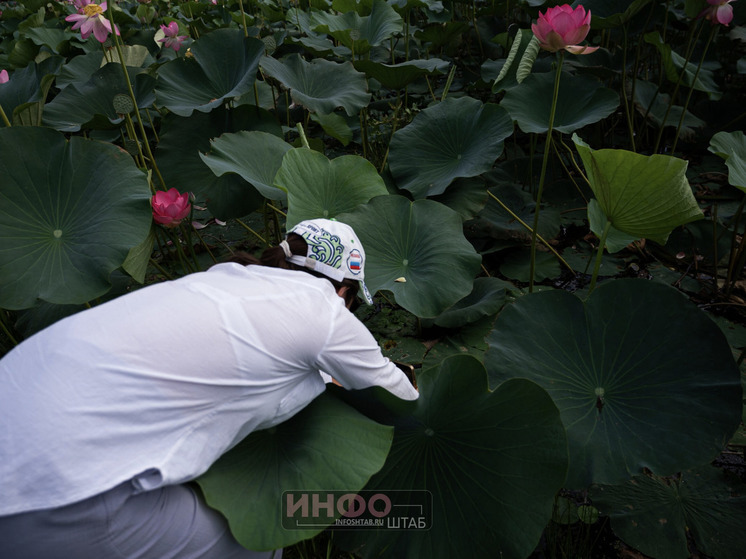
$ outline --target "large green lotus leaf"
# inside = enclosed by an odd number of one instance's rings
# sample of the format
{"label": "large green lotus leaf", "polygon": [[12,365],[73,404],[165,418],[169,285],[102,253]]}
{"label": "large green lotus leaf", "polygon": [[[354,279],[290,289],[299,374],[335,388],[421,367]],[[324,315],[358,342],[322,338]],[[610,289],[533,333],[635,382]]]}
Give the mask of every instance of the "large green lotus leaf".
{"label": "large green lotus leaf", "polygon": [[227,133],[211,141],[211,148],[209,153],[205,154],[200,153],[201,159],[213,172],[217,176],[221,176],[227,173],[235,173],[251,184],[266,198],[273,200],[286,200],[286,192],[273,186],[274,178],[281,165],[284,154],[293,147],[280,138],[270,133],[259,131],[241,131],[236,133]]}
{"label": "large green lotus leaf", "polygon": [[[594,77],[587,75],[573,75],[563,72],[560,82],[553,129],[566,134],[603,119],[613,113],[619,105],[619,93],[605,87]],[[554,71],[540,74],[531,74],[519,85],[506,91],[505,95],[500,105],[507,110],[524,133],[547,133],[549,125],[555,78]]]}
{"label": "large green lotus leaf", "polygon": [[43,103],[54,79],[54,75],[58,73],[64,59],[55,55],[38,64],[32,62],[25,67],[14,71],[11,76],[9,81],[0,85],[0,104],[7,116],[11,119],[16,108],[28,103]]}
{"label": "large green lotus leaf", "polygon": [[490,347],[484,358],[493,386],[515,376],[534,380],[548,391],[560,409],[568,435],[570,451],[569,488],[579,489],[595,483],[619,483],[647,468],[659,475],[668,475],[707,462],[721,451],[740,422],[742,403],[739,375],[727,341],[717,325],[673,288],[644,280],[624,279],[606,282],[594,290],[585,303],[573,294],[556,290],[525,295],[502,310],[487,340]]}
{"label": "large green lotus leaf", "polygon": [[746,534],[743,528],[746,524],[746,486],[738,480],[727,478],[722,471],[708,464],[670,479],[653,476],[638,476],[620,485],[604,485],[591,487],[591,496],[594,505],[601,513],[610,517],[614,533],[627,543],[646,555],[660,559],[687,559],[690,555],[687,542],[689,532],[699,552],[718,559],[742,559],[746,546]]}
{"label": "large green lotus leaf", "polygon": [[[71,83],[44,107],[44,124],[63,132],[77,132],[97,115],[103,115],[112,123],[121,123],[121,117],[114,109],[113,100],[116,95],[123,94],[130,96],[120,64],[107,64],[92,75],[84,84]],[[140,68],[128,68],[128,72],[139,108],[149,107],[155,100],[153,89],[155,85],[155,79]],[[109,124],[110,128],[117,128],[119,124]]]}
{"label": "large green lotus leaf", "polygon": [[363,158],[355,155],[345,155],[332,160],[327,159],[324,155],[308,148],[295,148],[285,153],[279,170],[275,178],[275,186],[288,193],[288,211],[286,223],[288,229],[303,220],[317,218],[333,218],[342,213],[350,211],[373,198],[387,193],[383,180],[370,162]]}
{"label": "large green lotus leaf", "polygon": [[460,177],[473,177],[488,171],[502,152],[504,139],[512,134],[513,128],[510,118],[504,109],[492,103],[484,104],[470,97],[450,98],[419,113],[409,125],[395,132],[390,143],[389,166],[398,186],[411,192],[416,199],[443,193],[453,180]]}
{"label": "large green lotus leaf", "polygon": [[676,227],[702,218],[703,214],[697,204],[686,177],[687,162],[681,159],[659,154],[647,156],[624,150],[607,149],[593,150],[574,133],[573,140],[583,162],[588,180],[600,206],[607,218],[615,228],[622,232],[638,238],[647,238],[664,245],[670,233]]}
{"label": "large green lotus leaf", "polygon": [[432,527],[426,531],[384,529],[335,533],[335,542],[365,558],[388,557],[401,559],[482,558],[525,559],[535,548],[552,513],[555,494],[563,483],[567,466],[566,436],[556,407],[546,392],[534,383],[524,379],[510,379],[491,392],[487,388],[485,367],[472,356],[460,355],[445,359],[439,367],[421,373],[418,377],[420,395],[413,412],[394,414],[395,433],[392,447],[383,469],[372,477],[366,490],[426,490],[432,494]]}
{"label": "large green lotus leaf", "polygon": [[412,60],[396,64],[386,64],[367,59],[361,59],[353,62],[355,69],[363,72],[370,78],[377,80],[383,87],[394,90],[400,90],[418,78],[426,75],[441,74],[446,72],[451,63],[437,58]]}
{"label": "large green lotus leaf", "polygon": [[207,113],[223,103],[225,99],[240,96],[251,89],[255,80],[259,61],[264,52],[265,45],[261,40],[251,37],[245,37],[241,30],[224,28],[216,30],[202,36],[190,46],[192,57],[178,57],[158,68],[158,82],[156,88],[158,104],[181,116],[190,116],[194,110]]}
{"label": "large green lotus leaf", "polygon": [[74,137],[67,142],[63,135],[47,128],[29,127],[0,128],[0,174],[2,181],[0,192],[0,281],[0,308],[21,309],[32,307],[39,299],[53,303],[66,304],[84,303],[105,293],[111,286],[109,278],[112,271],[122,265],[130,249],[140,244],[147,236],[151,226],[150,192],[146,177],[135,166],[132,157],[113,145]]}
{"label": "large green lotus leaf", "polygon": [[392,35],[403,31],[403,20],[391,6],[382,0],[377,0],[372,3],[370,14],[366,16],[360,16],[355,10],[342,14],[333,14],[328,11],[311,11],[311,24],[314,31],[327,33],[336,39],[341,44],[351,49],[355,55],[363,55],[369,52],[373,46],[377,46],[389,39]]}
{"label": "large green lotus leaf", "polygon": [[350,62],[338,63],[318,58],[309,63],[304,60],[297,54],[291,54],[281,61],[270,57],[262,57],[261,65],[267,75],[276,79],[289,89],[294,102],[304,106],[310,111],[329,115],[338,107],[342,107],[349,116],[356,115],[361,108],[367,106],[372,96],[367,91],[365,74],[356,71]]}
{"label": "large green lotus leaf", "polygon": [[709,151],[718,155],[724,159],[729,171],[728,180],[730,184],[743,191],[746,191],[746,135],[741,131],[736,131],[732,132],[718,132],[711,138],[710,142]]}
{"label": "large green lotus leaf", "polygon": [[210,151],[210,140],[226,132],[236,132],[240,130],[258,130],[280,136],[281,130],[275,119],[266,111],[253,106],[243,105],[231,110],[220,107],[208,113],[196,112],[189,117],[180,117],[171,114],[163,118],[159,145],[154,155],[168,187],[174,186],[180,190],[193,192],[199,202],[207,201],[208,209],[220,219],[245,216],[260,206],[264,198],[254,187],[240,176],[232,173],[217,177],[201,158],[199,154]]}
{"label": "large green lotus leaf", "polygon": [[283,492],[289,491],[358,492],[383,465],[392,442],[393,428],[374,422],[336,398],[325,392],[298,414],[278,426],[252,433],[212,465],[206,474],[197,479],[209,505],[219,510],[228,520],[232,533],[241,544],[252,550],[266,550],[280,548],[314,536],[323,530],[325,525],[319,522],[305,529],[291,530],[283,528],[282,519]]}
{"label": "large green lotus leaf", "polygon": [[471,292],[474,279],[480,268],[481,258],[464,236],[461,218],[455,211],[433,200],[418,200],[413,202],[402,196],[388,195],[375,198],[351,213],[339,217],[340,221],[349,223],[357,233],[365,249],[367,261],[365,268],[365,282],[370,291],[387,290],[392,291],[398,304],[419,317],[434,318]]}

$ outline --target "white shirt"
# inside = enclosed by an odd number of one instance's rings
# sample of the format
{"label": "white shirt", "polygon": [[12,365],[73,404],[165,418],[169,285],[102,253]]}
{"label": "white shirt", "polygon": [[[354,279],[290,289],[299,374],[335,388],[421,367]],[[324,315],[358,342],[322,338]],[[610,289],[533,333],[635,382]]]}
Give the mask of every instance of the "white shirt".
{"label": "white shirt", "polygon": [[346,307],[329,281],[302,272],[228,263],[169,282],[149,286],[62,320],[22,342],[0,361],[0,515],[61,506],[93,496],[130,479],[140,491],[188,481],[204,473],[216,459],[253,431],[273,426],[294,415],[325,390],[320,371],[325,371],[350,390],[380,385],[399,397],[411,400],[419,396],[402,373],[384,356],[372,335]]}

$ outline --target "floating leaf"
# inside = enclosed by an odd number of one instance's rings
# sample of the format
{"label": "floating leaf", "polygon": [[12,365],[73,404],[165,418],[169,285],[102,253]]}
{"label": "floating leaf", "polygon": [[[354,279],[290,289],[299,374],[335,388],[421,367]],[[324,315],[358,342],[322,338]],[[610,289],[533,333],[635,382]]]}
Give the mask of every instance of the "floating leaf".
{"label": "floating leaf", "polygon": [[450,559],[454,557],[524,559],[535,548],[552,513],[555,494],[563,482],[567,463],[565,434],[556,407],[543,389],[525,379],[512,379],[491,391],[487,390],[484,366],[472,356],[449,357],[436,369],[431,369],[418,375],[420,395],[413,412],[394,414],[394,442],[383,469],[370,480],[365,489],[385,491],[418,489],[432,493],[432,528],[428,530],[399,530],[385,529],[335,533],[335,542],[363,557],[380,557]]}
{"label": "floating leaf", "polygon": [[136,168],[131,157],[113,145],[74,137],[67,141],[63,135],[48,128],[28,127],[0,128],[0,175],[3,183],[0,192],[0,235],[3,239],[0,255],[0,308],[21,309],[32,307],[39,299],[53,303],[68,304],[84,303],[106,292],[111,286],[109,278],[112,271],[122,265],[130,250],[146,238],[151,227],[150,190],[145,175]]}
{"label": "floating leaf", "polygon": [[[590,185],[604,214],[614,227],[620,231],[639,238],[647,238],[664,245],[669,234],[676,227],[704,217],[693,195],[685,174],[688,162],[671,156],[659,155],[646,156],[629,151],[611,149],[593,150],[577,136],[573,134],[573,140],[583,162]],[[594,231],[599,237],[602,231]]]}
{"label": "floating leaf", "polygon": [[513,128],[508,115],[500,106],[490,103],[484,104],[470,97],[450,98],[419,113],[409,125],[395,132],[390,143],[389,166],[398,186],[411,192],[416,199],[443,193],[453,180],[460,177],[474,177],[489,170],[503,150],[503,140],[512,134]]}
{"label": "floating leaf", "polygon": [[727,443],[741,419],[742,397],[739,376],[728,343],[719,328],[703,312],[670,287],[642,280],[624,279],[601,283],[585,302],[566,291],[554,290],[526,295],[502,310],[487,340],[490,347],[484,358],[493,387],[514,376],[534,380],[547,390],[558,405],[568,436],[571,456],[567,487],[578,490],[592,483],[618,483],[641,473],[645,467],[660,475],[669,475],[713,459]]}
{"label": "floating leaf", "polygon": [[[443,205],[430,200],[411,201],[401,196],[380,196],[338,219],[350,224],[358,235],[365,248],[367,260],[365,281],[370,291],[391,290],[398,304],[419,317],[435,317],[471,292],[474,278],[479,270],[481,258],[464,236],[461,218],[457,213]],[[406,282],[395,282],[400,277],[406,278]]]}
{"label": "floating leaf", "polygon": [[671,480],[654,476],[637,476],[621,485],[604,485],[591,487],[591,496],[595,506],[604,514],[609,516],[614,533],[636,549],[656,559],[685,559],[690,557],[687,540],[690,533],[698,550],[710,557],[721,559],[741,559],[746,542],[743,527],[746,523],[746,486],[742,483],[726,477],[723,472],[708,464],[693,471],[687,471]]}

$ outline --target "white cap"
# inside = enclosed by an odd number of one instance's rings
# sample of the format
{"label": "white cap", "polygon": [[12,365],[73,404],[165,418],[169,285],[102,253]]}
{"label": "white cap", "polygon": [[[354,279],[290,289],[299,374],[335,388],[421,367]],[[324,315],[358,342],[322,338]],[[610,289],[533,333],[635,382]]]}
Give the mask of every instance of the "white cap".
{"label": "white cap", "polygon": [[368,304],[372,304],[373,300],[364,282],[365,252],[353,229],[348,225],[338,221],[321,218],[303,221],[295,225],[288,233],[294,233],[303,237],[308,246],[307,256],[303,256],[292,254],[286,257],[287,261],[302,266],[320,273],[334,280],[352,279],[360,282],[362,294]]}

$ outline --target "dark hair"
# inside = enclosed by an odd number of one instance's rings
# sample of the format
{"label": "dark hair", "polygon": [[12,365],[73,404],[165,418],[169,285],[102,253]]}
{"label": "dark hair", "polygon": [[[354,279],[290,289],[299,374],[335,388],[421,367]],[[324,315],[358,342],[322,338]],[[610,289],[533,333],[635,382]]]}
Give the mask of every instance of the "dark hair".
{"label": "dark hair", "polygon": [[[358,280],[345,278],[341,282],[310,269],[287,261],[285,253],[281,246],[266,248],[259,258],[249,253],[242,251],[237,251],[224,261],[233,262],[243,265],[258,265],[291,270],[303,271],[320,278],[326,279],[332,283],[336,291],[344,287],[348,288],[344,296],[345,304],[353,311],[361,304],[357,294],[360,287]],[[306,257],[308,246],[303,237],[294,233],[290,233],[287,238],[287,242],[293,254]]]}

